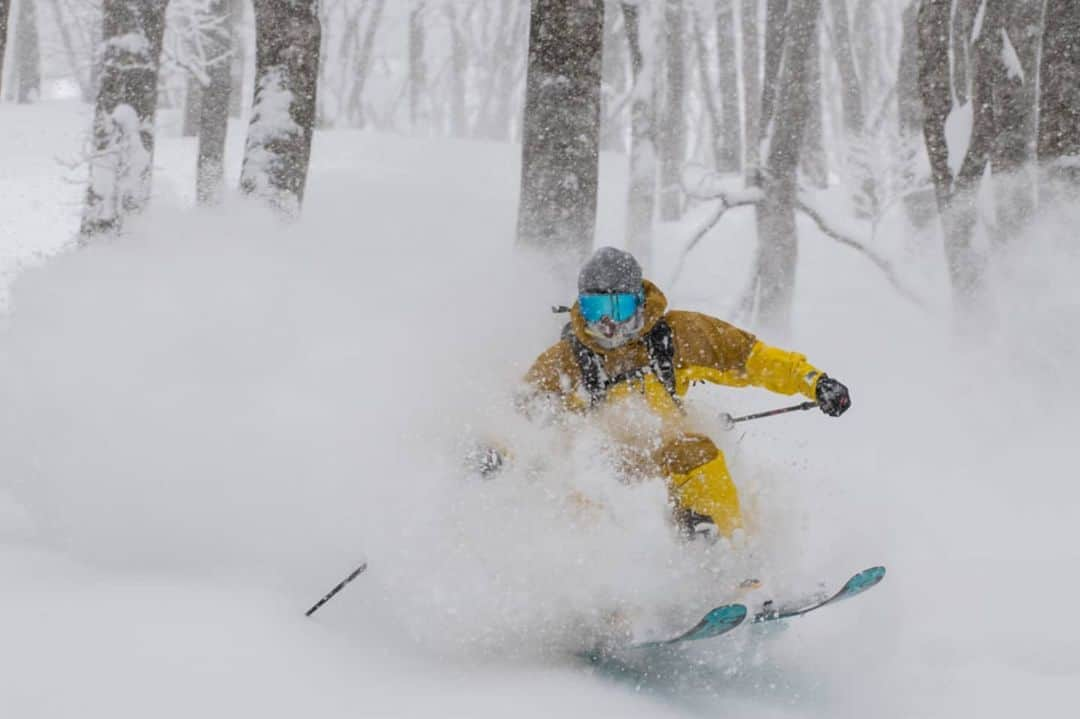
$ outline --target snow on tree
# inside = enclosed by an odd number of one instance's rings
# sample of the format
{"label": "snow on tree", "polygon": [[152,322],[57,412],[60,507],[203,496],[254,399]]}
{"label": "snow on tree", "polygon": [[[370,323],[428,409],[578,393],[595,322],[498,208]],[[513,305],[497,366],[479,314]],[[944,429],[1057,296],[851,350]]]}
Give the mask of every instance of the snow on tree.
{"label": "snow on tree", "polygon": [[286,215],[298,214],[302,202],[307,178],[315,116],[321,30],[317,0],[255,0],[256,50],[256,69],[254,99],[245,150],[240,188],[246,193],[258,197]]}
{"label": "snow on tree", "polygon": [[81,242],[88,242],[94,235],[119,230],[124,216],[142,210],[149,201],[153,166],[154,124],[157,102],[158,71],[162,47],[167,0],[104,0],[102,19],[103,34],[102,77],[95,108],[89,162],[90,175],[81,227]]}
{"label": "snow on tree", "polygon": [[579,266],[593,246],[597,198],[603,20],[603,0],[532,0],[522,150],[521,186],[517,232],[518,245],[540,249],[551,254],[558,264],[567,267]]}

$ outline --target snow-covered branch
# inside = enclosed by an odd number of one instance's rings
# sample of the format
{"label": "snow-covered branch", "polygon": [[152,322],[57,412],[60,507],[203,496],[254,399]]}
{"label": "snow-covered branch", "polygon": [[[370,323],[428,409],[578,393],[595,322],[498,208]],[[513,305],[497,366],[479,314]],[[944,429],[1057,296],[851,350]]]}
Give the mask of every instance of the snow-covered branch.
{"label": "snow-covered branch", "polygon": [[800,198],[796,202],[796,208],[810,218],[822,233],[834,240],[861,253],[875,265],[879,268],[896,290],[903,296],[921,307],[926,307],[926,302],[905,286],[900,280],[891,263],[875,251],[856,239],[851,235],[840,230],[834,225],[829,223],[823,215]]}
{"label": "snow-covered branch", "polygon": [[737,207],[756,204],[762,201],[764,197],[762,190],[755,187],[732,189],[725,191],[713,187],[706,195],[704,190],[691,192],[687,191],[690,196],[700,199],[717,200],[719,204],[712,214],[699,228],[694,234],[681,253],[669,284],[674,285],[682,273],[686,259],[689,254],[719,222],[728,210]]}

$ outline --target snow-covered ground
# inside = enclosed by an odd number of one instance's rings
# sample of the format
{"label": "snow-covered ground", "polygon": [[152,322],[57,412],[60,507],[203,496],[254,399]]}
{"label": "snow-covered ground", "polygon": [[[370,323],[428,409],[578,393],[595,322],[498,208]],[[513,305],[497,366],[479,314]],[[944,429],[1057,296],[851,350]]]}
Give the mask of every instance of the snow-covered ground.
{"label": "snow-covered ground", "polygon": [[[929,309],[902,300],[865,259],[802,225],[795,334],[783,341],[853,388],[854,410],[838,421],[813,413],[767,420],[724,436],[714,414],[771,408],[785,401],[754,390],[697,388],[691,411],[723,441],[756,528],[739,549],[678,546],[665,527],[662,486],[619,486],[596,458],[594,436],[566,448],[552,430],[529,426],[506,406],[515,380],[561,326],[546,308],[571,298],[512,254],[518,152],[513,147],[345,132],[317,135],[305,217],[284,228],[234,198],[220,211],[192,212],[194,143],[166,137],[159,143],[156,206],[120,241],[39,261],[68,242],[78,222],[79,175],[56,162],[77,158],[89,112],[77,104],[0,107],[0,260],[5,278],[19,273],[0,340],[0,712],[4,717],[145,716],[525,716],[956,717],[1073,716],[1080,669],[1080,621],[1068,610],[1079,589],[1075,438],[1080,326],[1075,209],[1033,228],[998,277],[995,328],[987,339],[953,341],[935,239],[887,227],[879,244]],[[750,572],[779,596],[879,562],[890,568],[885,583],[864,597],[764,636],[747,630],[618,672],[574,659],[612,608],[701,613]],[[677,284],[668,283],[679,250],[708,209],[699,207],[682,225],[662,228],[653,276],[676,306],[727,316],[745,281],[752,249],[752,214],[735,209],[693,255]],[[475,436],[496,437],[515,448],[515,468],[494,483],[468,481],[456,465],[464,442]],[[604,157],[599,236],[612,245],[621,241],[624,163]],[[311,620],[301,612],[366,556],[371,569]],[[600,510],[565,503],[572,490],[598,501]],[[236,163],[242,126],[229,144]]]}

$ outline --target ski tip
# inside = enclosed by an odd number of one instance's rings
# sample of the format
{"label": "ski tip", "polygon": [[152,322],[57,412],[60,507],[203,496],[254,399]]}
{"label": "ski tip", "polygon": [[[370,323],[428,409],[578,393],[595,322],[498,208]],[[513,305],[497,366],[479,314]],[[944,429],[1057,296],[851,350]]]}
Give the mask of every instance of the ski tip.
{"label": "ski tip", "polygon": [[885,566],[876,566],[864,570],[850,578],[841,591],[844,596],[853,596],[863,592],[875,586],[882,581],[886,573]]}
{"label": "ski tip", "polygon": [[744,620],[748,612],[747,607],[741,604],[729,604],[714,609],[706,614],[703,621],[709,625],[716,626],[736,626]]}

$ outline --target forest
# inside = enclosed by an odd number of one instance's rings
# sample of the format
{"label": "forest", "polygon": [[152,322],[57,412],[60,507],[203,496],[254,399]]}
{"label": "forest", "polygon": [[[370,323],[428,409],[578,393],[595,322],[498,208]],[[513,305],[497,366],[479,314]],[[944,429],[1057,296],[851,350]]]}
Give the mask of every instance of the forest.
{"label": "forest", "polygon": [[[1076,372],[1080,342],[1080,0],[0,0],[0,714],[13,717],[374,716],[867,717],[1069,717],[1080,672],[1080,621],[1055,605],[1077,593]],[[614,372],[581,337],[586,297],[609,302],[597,325],[633,302],[628,328],[659,301],[663,332],[640,329],[638,366]],[[680,503],[702,466],[722,472],[742,507],[732,530]],[[630,289],[581,285],[600,247],[629,251],[640,266]],[[681,469],[665,453],[668,419],[640,412],[651,379],[691,432],[676,437],[696,460]],[[854,575],[881,582],[863,597],[794,618],[765,616],[789,598],[818,603]],[[719,608],[745,611],[725,634],[665,644]],[[542,399],[574,393],[586,408],[536,403],[537,369],[554,356]],[[597,407],[621,381],[631,409]]]}

